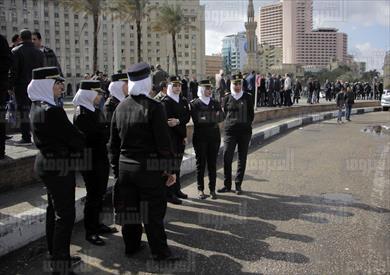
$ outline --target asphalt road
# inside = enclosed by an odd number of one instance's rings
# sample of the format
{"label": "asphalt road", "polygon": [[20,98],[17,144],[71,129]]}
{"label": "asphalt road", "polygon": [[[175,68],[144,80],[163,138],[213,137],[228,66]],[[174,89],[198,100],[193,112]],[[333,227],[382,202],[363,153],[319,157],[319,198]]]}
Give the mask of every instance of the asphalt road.
{"label": "asphalt road", "polygon": [[[183,257],[183,261],[173,264],[156,264],[148,259],[149,249],[144,250],[132,258],[127,258],[123,253],[124,249],[120,234],[109,236],[105,247],[94,247],[83,240],[84,232],[82,222],[75,227],[71,251],[82,256],[84,263],[78,267],[81,274],[115,274],[152,273],[237,274],[390,274],[390,134],[379,135],[361,131],[369,125],[390,125],[390,112],[380,112],[351,117],[353,121],[340,125],[333,120],[311,125],[291,132],[251,151],[242,196],[233,194],[221,195],[218,200],[207,199],[203,201],[192,199],[188,200],[181,206],[170,206],[167,213],[166,226],[170,245],[175,252]],[[44,241],[41,240],[0,259],[0,274],[44,274]],[[184,179],[185,190],[193,199],[196,195],[195,176]],[[222,186],[223,169],[219,169],[217,187]]]}

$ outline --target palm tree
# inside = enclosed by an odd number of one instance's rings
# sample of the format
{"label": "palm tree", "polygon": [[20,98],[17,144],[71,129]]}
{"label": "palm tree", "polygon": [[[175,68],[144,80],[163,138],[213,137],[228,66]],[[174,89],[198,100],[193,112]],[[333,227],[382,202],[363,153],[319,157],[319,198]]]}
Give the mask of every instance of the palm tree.
{"label": "palm tree", "polygon": [[128,22],[136,21],[137,39],[137,44],[138,62],[142,62],[141,51],[141,47],[142,29],[141,24],[143,19],[148,16],[150,12],[155,7],[149,5],[149,0],[114,0],[111,5],[111,11],[117,14],[119,18],[124,20]]}
{"label": "palm tree", "polygon": [[167,3],[160,7],[159,12],[157,19],[154,23],[153,28],[155,31],[170,34],[172,39],[173,54],[175,70],[175,74],[178,74],[177,54],[176,43],[176,35],[181,31],[183,27],[189,27],[189,24],[182,10],[180,5],[175,6],[167,4]]}
{"label": "palm tree", "polygon": [[105,1],[103,0],[60,0],[61,4],[65,7],[70,7],[76,12],[84,12],[89,15],[92,15],[93,19],[93,72],[97,71],[97,49],[98,34],[99,18],[104,9]]}

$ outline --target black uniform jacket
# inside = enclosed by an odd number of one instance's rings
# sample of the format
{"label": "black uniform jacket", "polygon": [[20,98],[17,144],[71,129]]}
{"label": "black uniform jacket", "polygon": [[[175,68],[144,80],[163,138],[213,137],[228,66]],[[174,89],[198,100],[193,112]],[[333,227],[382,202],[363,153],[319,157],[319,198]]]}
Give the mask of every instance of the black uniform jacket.
{"label": "black uniform jacket", "polygon": [[[158,101],[140,94],[139,96],[130,96],[120,103],[114,112],[111,125],[109,148],[111,163],[113,169],[114,175],[118,175],[119,167],[119,161],[123,162],[140,164],[144,169],[148,169],[147,165],[156,164],[155,160],[163,163],[174,162],[174,156],[170,140],[167,122],[167,118],[162,104]],[[161,166],[157,167],[148,167],[161,171],[168,170]]]}
{"label": "black uniform jacket", "polygon": [[74,125],[85,135],[86,139],[86,148],[91,150],[93,159],[107,158],[107,144],[109,137],[109,125],[106,120],[102,112],[98,108],[94,112],[82,106],[78,106],[76,109],[76,112],[73,119]]}
{"label": "black uniform jacket", "polygon": [[165,108],[167,119],[172,118],[179,119],[180,124],[174,127],[169,127],[171,136],[174,141],[178,141],[182,142],[184,138],[186,138],[187,134],[186,130],[186,125],[190,119],[190,112],[188,102],[186,98],[181,96],[178,103],[169,96],[165,96],[162,101]]}
{"label": "black uniform jacket", "polygon": [[112,96],[110,96],[106,101],[104,105],[103,112],[106,118],[106,121],[111,124],[112,116],[115,110],[119,104],[120,102],[116,97]]}
{"label": "black uniform jacket", "polygon": [[221,107],[219,103],[213,99],[210,99],[210,103],[208,105],[204,104],[199,98],[192,101],[190,105],[191,109],[191,115],[194,125],[194,130],[193,139],[195,142],[198,141],[214,142],[216,141],[220,142],[220,132],[218,123],[222,122],[224,119],[224,114]]}
{"label": "black uniform jacket", "polygon": [[85,137],[69,120],[65,112],[62,108],[43,102],[33,102],[30,115],[31,119],[31,126],[34,142],[39,151],[36,161],[36,168],[39,175],[52,172],[58,172],[56,168],[45,166],[45,160],[65,160],[77,155],[84,149],[85,143]]}
{"label": "black uniform jacket", "polygon": [[252,123],[254,119],[254,109],[252,97],[249,93],[244,92],[242,96],[239,100],[236,100],[230,93],[225,96],[223,103],[223,109],[225,113],[225,118],[224,127],[225,133],[230,134],[251,133],[252,129]]}

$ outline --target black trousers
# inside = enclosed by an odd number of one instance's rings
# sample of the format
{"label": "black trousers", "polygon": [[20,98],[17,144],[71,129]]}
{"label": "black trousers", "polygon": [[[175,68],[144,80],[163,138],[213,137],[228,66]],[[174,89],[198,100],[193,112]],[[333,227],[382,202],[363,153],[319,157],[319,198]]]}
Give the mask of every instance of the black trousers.
{"label": "black trousers", "polygon": [[217,158],[220,145],[220,139],[214,141],[201,141],[193,140],[193,143],[196,156],[196,163],[197,185],[199,191],[204,191],[204,174],[207,163],[207,165],[209,180],[209,190],[214,193],[216,185],[216,178]]}
{"label": "black trousers", "polygon": [[269,107],[270,107],[274,106],[274,102],[273,102],[274,100],[273,95],[273,91],[271,92],[267,92],[268,97],[267,98],[267,102]]}
{"label": "black trousers", "polygon": [[290,90],[284,91],[284,106],[290,106],[292,105],[291,96],[291,92],[292,94],[291,88]]}
{"label": "black trousers", "polygon": [[109,175],[109,162],[106,156],[102,156],[97,159],[93,159],[92,164],[92,170],[88,171],[82,171],[82,175],[85,183],[87,193],[84,211],[84,224],[86,232],[86,236],[98,233],[99,228],[101,224],[100,220],[101,220],[102,209],[104,196],[106,193]]}
{"label": "black trousers", "polygon": [[46,238],[48,250],[52,258],[52,266],[54,271],[58,271],[62,274],[67,272],[71,266],[70,259],[70,245],[72,232],[75,219],[75,176],[74,172],[70,172],[65,176],[40,175],[40,177],[47,189],[48,203],[46,215]]}
{"label": "black trousers", "polygon": [[122,226],[122,234],[126,250],[129,253],[139,248],[141,242],[142,232],[142,223],[144,226],[148,241],[152,254],[157,255],[163,255],[170,253],[167,243],[167,238],[164,226],[164,219],[167,207],[165,183],[160,171],[149,171],[140,167],[140,165],[125,163],[120,163],[119,168],[119,175],[115,192],[115,200],[116,222]]}
{"label": "black trousers", "polygon": [[6,97],[7,91],[5,90],[0,90],[0,156],[4,155],[5,153],[5,145],[6,127],[6,123],[5,119],[6,111]]}
{"label": "black trousers", "polygon": [[280,92],[280,97],[279,106],[284,106],[282,105],[286,106],[286,92],[282,90]]}
{"label": "black trousers", "polygon": [[246,167],[247,156],[249,144],[251,137],[252,132],[248,133],[230,134],[226,133],[224,139],[224,186],[230,189],[232,185],[232,163],[236,146],[238,146],[238,165],[237,172],[235,178],[235,183],[236,187],[240,187],[243,181],[244,176]]}
{"label": "black trousers", "polygon": [[22,135],[22,139],[26,141],[31,141],[30,124],[29,114],[30,112],[31,106],[31,102],[27,95],[27,87],[22,86],[24,87],[16,87],[15,90],[15,96],[17,107],[17,113],[19,114],[20,124],[20,130]]}
{"label": "black trousers", "polygon": [[167,195],[168,197],[174,195],[176,195],[180,190],[181,192],[181,184],[180,177],[181,169],[180,169],[184,154],[185,149],[185,145],[183,143],[182,139],[177,139],[173,140],[172,138],[173,147],[175,152],[176,157],[175,158],[175,169],[176,179],[176,183],[171,186],[167,188]]}

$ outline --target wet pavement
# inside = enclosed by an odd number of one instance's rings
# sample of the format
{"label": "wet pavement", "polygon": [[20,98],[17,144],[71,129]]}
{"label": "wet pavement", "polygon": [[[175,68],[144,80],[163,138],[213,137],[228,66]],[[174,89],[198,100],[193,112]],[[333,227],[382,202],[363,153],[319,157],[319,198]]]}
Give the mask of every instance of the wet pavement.
{"label": "wet pavement", "polygon": [[384,135],[390,136],[390,124],[388,125],[379,125],[369,126],[363,129],[362,131],[366,133],[377,135],[379,136]]}

